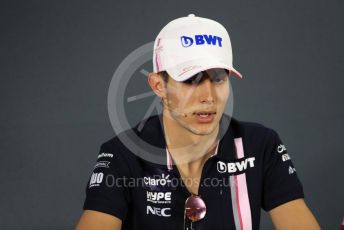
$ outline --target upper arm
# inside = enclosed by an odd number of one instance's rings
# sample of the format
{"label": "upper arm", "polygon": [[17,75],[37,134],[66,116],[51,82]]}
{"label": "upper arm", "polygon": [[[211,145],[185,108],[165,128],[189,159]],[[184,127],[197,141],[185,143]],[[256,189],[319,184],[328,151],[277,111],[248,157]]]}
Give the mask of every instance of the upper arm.
{"label": "upper arm", "polygon": [[298,199],[283,204],[269,211],[269,214],[276,229],[279,230],[296,230],[300,229],[305,230],[319,230],[320,227],[315,218],[305,203],[303,199]]}
{"label": "upper arm", "polygon": [[297,199],[304,198],[303,188],[301,183],[299,179],[294,166],[285,146],[282,142],[278,135],[275,131],[271,130],[270,135],[267,136],[267,140],[266,147],[264,152],[263,183],[262,203],[262,207],[265,211],[269,211],[283,204]]}
{"label": "upper arm", "polygon": [[112,142],[107,142],[101,146],[94,169],[86,186],[86,198],[83,207],[85,211],[81,218],[81,224],[84,221],[100,225],[103,220],[105,224],[109,224],[118,219],[122,221],[126,218],[129,206],[130,194],[129,189],[126,184],[125,178],[131,178],[128,167],[126,163],[126,159],[122,156],[118,145],[113,146]]}
{"label": "upper arm", "polygon": [[76,228],[76,230],[119,230],[121,229],[122,221],[118,218],[112,215],[106,214],[101,212],[89,210],[85,210],[82,215],[78,224]]}
{"label": "upper arm", "polygon": [[281,230],[296,230],[300,229],[305,230],[311,229],[312,230],[318,230],[320,228],[316,220],[304,201],[304,197],[302,185],[298,178],[296,171],[285,146],[280,139],[277,133],[273,131],[269,139],[265,154],[264,165],[264,180],[262,206],[264,210],[268,211],[276,229]]}

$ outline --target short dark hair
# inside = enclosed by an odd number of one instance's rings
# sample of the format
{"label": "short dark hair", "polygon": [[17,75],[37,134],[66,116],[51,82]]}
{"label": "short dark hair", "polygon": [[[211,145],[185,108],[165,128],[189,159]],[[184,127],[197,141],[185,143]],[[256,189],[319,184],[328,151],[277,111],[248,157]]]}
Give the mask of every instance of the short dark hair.
{"label": "short dark hair", "polygon": [[162,78],[165,83],[167,83],[169,78],[169,73],[168,75],[167,71],[163,71],[159,72],[159,74]]}

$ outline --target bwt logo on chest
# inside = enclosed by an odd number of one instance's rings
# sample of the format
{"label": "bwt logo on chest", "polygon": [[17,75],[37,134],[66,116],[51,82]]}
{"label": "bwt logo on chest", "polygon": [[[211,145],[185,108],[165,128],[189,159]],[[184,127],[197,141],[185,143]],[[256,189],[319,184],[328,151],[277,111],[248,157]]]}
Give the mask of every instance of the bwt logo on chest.
{"label": "bwt logo on chest", "polygon": [[222,38],[218,36],[213,35],[209,35],[203,34],[205,35],[195,35],[194,37],[182,36],[181,37],[181,42],[183,47],[189,47],[193,45],[193,44],[198,45],[212,45],[222,47]]}

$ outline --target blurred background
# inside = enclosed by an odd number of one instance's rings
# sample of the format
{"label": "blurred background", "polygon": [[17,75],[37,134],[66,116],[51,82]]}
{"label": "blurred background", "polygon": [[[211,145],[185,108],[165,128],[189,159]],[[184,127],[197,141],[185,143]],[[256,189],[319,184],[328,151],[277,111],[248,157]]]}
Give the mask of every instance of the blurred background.
{"label": "blurred background", "polygon": [[[109,120],[107,108],[107,95],[111,79],[119,64],[135,49],[154,40],[161,28],[171,20],[191,13],[216,20],[223,24],[229,32],[232,42],[235,68],[245,77],[241,80],[232,78],[231,82],[234,93],[234,117],[241,120],[258,122],[277,131],[287,148],[303,184],[307,203],[324,229],[339,229],[343,216],[344,192],[343,173],[344,151],[340,148],[343,137],[344,45],[344,0],[270,1],[216,1],[107,1],[84,1],[2,0],[0,4],[0,66],[0,164],[0,229],[12,230],[41,229],[57,230],[74,228],[82,212],[86,184],[92,171],[101,144],[115,135]],[[152,98],[147,98],[134,106],[125,107],[127,115],[146,110]],[[139,94],[149,89],[144,75],[137,74],[137,85],[130,89]],[[262,213],[261,229],[274,229],[266,213]],[[152,71],[151,63],[147,61],[145,70]]]}

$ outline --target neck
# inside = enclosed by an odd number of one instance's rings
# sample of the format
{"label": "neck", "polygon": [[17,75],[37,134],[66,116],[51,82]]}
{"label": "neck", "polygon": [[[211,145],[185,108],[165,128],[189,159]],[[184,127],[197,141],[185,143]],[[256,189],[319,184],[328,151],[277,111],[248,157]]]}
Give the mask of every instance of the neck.
{"label": "neck", "polygon": [[164,133],[167,147],[172,157],[176,164],[187,164],[193,162],[204,162],[209,156],[213,154],[217,146],[218,140],[219,125],[217,125],[213,132],[206,135],[199,135],[192,132],[184,127],[170,116],[169,111],[163,111],[163,117]]}

